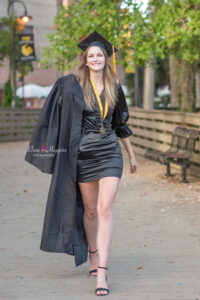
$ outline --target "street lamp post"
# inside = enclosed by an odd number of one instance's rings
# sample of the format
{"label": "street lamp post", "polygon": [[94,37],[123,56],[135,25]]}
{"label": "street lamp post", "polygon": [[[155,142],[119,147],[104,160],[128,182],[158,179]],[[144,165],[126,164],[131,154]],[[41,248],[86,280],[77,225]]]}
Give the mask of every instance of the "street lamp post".
{"label": "street lamp post", "polygon": [[[16,107],[17,100],[16,93],[17,86],[16,75],[16,68],[17,64],[16,55],[16,42],[17,42],[16,38],[17,36],[16,32],[16,28],[14,25],[13,34],[13,76],[14,94],[14,105],[12,106]],[[9,0],[7,12],[9,17],[14,16],[14,4],[17,3],[21,3],[24,9],[24,14],[18,18],[24,23],[22,24],[26,24],[32,17],[27,14],[27,8],[24,2],[20,0]],[[12,7],[12,12],[11,10]]]}

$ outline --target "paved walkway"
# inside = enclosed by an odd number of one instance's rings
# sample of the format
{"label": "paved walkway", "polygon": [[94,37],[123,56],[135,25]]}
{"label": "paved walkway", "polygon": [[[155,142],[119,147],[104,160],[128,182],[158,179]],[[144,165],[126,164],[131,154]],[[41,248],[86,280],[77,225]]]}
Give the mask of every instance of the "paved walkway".
{"label": "paved walkway", "polygon": [[[124,160],[125,167],[115,205],[115,227],[109,264],[108,283],[111,294],[107,297],[111,300],[195,300],[200,298],[200,179],[187,177],[192,183],[184,185],[179,183],[179,174],[169,180],[163,177],[165,167],[138,156],[139,169],[136,175],[130,175],[126,154]],[[39,249],[40,240],[46,201],[51,175],[45,174],[24,161],[24,156],[28,143],[24,142],[0,143],[0,205],[1,213],[0,264],[1,268],[0,289],[0,299],[13,300],[62,300],[97,299],[94,294],[95,286],[95,278],[87,276],[89,266],[88,262],[81,266],[76,268],[74,264],[74,258],[65,254],[58,254],[44,252]]]}

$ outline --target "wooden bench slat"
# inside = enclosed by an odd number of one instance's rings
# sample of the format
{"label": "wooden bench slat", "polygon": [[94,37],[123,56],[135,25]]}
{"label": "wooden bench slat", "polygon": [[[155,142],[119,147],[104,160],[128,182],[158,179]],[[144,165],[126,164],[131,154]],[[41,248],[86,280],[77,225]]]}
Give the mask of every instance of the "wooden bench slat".
{"label": "wooden bench slat", "polygon": [[0,137],[1,137],[6,134],[10,134],[14,135],[24,132],[22,133],[31,132],[32,134],[33,130],[32,128],[19,128],[15,130],[16,129],[10,128],[12,129],[5,129],[5,130],[0,132]]}
{"label": "wooden bench slat", "polygon": [[14,122],[10,123],[0,124],[0,132],[3,132],[4,128],[13,128],[15,129],[20,127],[21,128],[25,126],[26,126],[30,127],[34,129],[37,123],[38,122],[33,122],[29,121],[31,122]]}
{"label": "wooden bench slat", "polygon": [[3,142],[18,141],[28,140],[27,141],[30,139],[30,135],[19,135],[17,136],[7,136],[1,137],[0,142],[0,143]]}
{"label": "wooden bench slat", "polygon": [[1,123],[4,123],[1,121],[5,121],[9,122],[11,119],[11,121],[18,120],[28,120],[26,121],[30,120],[34,120],[37,121],[39,117],[39,115],[37,116],[38,115],[33,116],[35,115],[29,115],[17,116],[11,115],[13,116],[7,116],[7,117],[5,116],[0,118]]}
{"label": "wooden bench slat", "polygon": [[[129,124],[138,127],[138,126],[142,127],[146,127],[146,128],[162,130],[166,131],[166,123],[162,122],[157,122],[153,120],[144,120],[133,118],[131,118],[128,123]],[[167,131],[172,132],[176,127],[176,125],[172,124],[168,124],[167,127]]]}
{"label": "wooden bench slat", "polygon": [[132,128],[132,126],[129,127],[134,131],[134,137],[135,135],[138,136],[142,136],[149,139],[151,138],[151,139],[166,143],[168,143],[168,145],[171,141],[171,136],[172,135],[168,134],[167,135],[162,133],[148,130],[142,129],[137,128],[137,129]]}
{"label": "wooden bench slat", "polygon": [[164,122],[169,121],[167,122],[178,124],[176,125],[181,124],[181,126],[190,125],[195,128],[194,124],[195,126],[196,124],[199,128],[200,120],[200,115],[195,114],[190,113],[192,114],[187,113],[162,111],[150,110],[147,111],[138,109],[134,117],[134,110],[130,108],[129,111],[129,115],[135,118],[137,112],[137,118],[149,119],[154,120],[159,120]]}

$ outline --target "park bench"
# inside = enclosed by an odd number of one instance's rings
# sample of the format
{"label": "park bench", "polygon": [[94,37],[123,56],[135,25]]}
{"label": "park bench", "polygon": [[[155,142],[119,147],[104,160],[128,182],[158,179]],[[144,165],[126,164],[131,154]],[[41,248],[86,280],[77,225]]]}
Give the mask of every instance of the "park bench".
{"label": "park bench", "polygon": [[182,178],[181,182],[183,183],[187,183],[186,176],[186,169],[190,167],[190,163],[189,160],[192,156],[194,152],[195,146],[196,141],[200,133],[200,131],[181,127],[176,127],[172,133],[171,142],[171,144],[168,150],[164,152],[156,150],[147,150],[145,153],[145,157],[152,160],[157,161],[162,164],[166,165],[167,169],[167,173],[164,175],[169,176],[173,176],[170,171],[170,163],[173,163],[181,166],[182,168]]}

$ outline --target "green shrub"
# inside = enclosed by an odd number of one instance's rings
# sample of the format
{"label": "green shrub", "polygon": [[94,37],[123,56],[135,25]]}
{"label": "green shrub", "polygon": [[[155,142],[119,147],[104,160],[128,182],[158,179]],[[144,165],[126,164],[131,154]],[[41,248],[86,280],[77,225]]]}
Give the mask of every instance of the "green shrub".
{"label": "green shrub", "polygon": [[4,85],[4,95],[3,106],[4,108],[11,107],[12,97],[12,93],[11,82],[9,78],[8,80]]}

